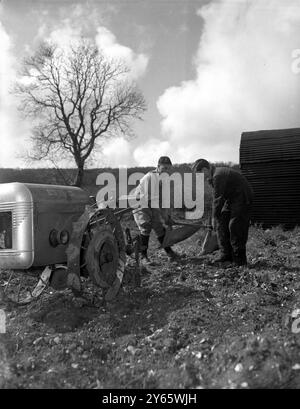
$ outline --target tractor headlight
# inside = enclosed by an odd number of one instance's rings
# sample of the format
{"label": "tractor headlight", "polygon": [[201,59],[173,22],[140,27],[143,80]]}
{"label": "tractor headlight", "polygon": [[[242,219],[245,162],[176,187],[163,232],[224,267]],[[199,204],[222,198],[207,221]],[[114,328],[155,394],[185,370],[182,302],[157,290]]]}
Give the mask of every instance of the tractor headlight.
{"label": "tractor headlight", "polygon": [[51,246],[53,247],[57,247],[58,243],[59,245],[58,235],[58,231],[55,229],[51,230],[51,231],[49,235],[49,241]]}
{"label": "tractor headlight", "polygon": [[62,230],[64,231],[61,231],[59,236],[59,240],[61,244],[66,245],[69,241],[69,234],[67,230]]}
{"label": "tractor headlight", "polygon": [[60,244],[65,245],[69,242],[69,232],[66,230],[58,231],[55,229],[54,229],[50,232],[49,239],[50,244],[52,247],[56,247]]}

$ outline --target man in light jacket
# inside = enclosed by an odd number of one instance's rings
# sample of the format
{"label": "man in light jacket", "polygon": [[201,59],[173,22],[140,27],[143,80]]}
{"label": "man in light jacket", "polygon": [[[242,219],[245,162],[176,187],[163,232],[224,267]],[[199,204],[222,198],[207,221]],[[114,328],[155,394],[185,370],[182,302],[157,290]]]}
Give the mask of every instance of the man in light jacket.
{"label": "man in light jacket", "polygon": [[[161,207],[161,197],[162,193],[159,175],[163,173],[168,174],[172,167],[172,163],[169,157],[163,156],[159,158],[158,164],[156,169],[147,173],[140,181],[140,183],[136,190],[136,194],[139,198],[141,203],[137,210],[133,211],[134,218],[140,232],[141,252],[141,263],[148,266],[151,262],[148,256],[148,249],[150,234],[153,228],[158,240],[162,245],[166,231],[165,226],[172,225],[171,213],[170,209],[165,209]],[[171,247],[165,247],[164,249],[170,260],[174,260],[180,257]]]}

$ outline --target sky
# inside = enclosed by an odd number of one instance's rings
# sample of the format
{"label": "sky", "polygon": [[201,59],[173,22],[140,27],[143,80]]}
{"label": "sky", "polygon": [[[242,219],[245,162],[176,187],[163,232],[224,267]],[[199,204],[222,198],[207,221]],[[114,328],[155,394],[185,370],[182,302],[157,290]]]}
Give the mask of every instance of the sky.
{"label": "sky", "polygon": [[[33,53],[42,40],[52,41],[64,48],[81,36],[88,37],[109,56],[122,58],[130,68],[132,76],[143,93],[148,105],[143,121],[134,123],[135,138],[128,140],[122,137],[110,139],[89,165],[93,167],[112,166],[154,166],[159,156],[169,155],[174,163],[192,162],[200,157],[213,161],[238,162],[241,132],[265,129],[300,127],[300,0],[169,0],[1,0],[0,8],[0,167],[23,167],[32,166],[24,157],[30,148],[31,121],[21,116],[16,96],[10,91],[17,78],[24,56]],[[42,160],[34,166],[48,166]],[[63,160],[58,165],[67,166]]]}

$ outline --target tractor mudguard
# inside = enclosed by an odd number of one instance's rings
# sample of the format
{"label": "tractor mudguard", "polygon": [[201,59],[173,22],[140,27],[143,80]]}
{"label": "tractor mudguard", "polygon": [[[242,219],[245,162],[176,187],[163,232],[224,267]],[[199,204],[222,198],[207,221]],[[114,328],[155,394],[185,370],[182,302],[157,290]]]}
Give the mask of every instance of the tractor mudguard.
{"label": "tractor mudguard", "polygon": [[77,222],[73,222],[72,231],[68,247],[66,251],[67,257],[67,262],[68,274],[67,283],[68,287],[76,291],[81,292],[80,271],[80,265],[81,247],[84,235],[86,231],[91,217],[95,212],[90,206],[86,206],[84,213],[80,217]]}

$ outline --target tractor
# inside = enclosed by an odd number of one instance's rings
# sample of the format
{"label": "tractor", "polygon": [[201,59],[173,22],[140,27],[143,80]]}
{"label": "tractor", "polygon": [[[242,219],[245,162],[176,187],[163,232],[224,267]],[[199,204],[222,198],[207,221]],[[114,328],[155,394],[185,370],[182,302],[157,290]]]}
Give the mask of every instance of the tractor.
{"label": "tractor", "polygon": [[[122,217],[132,211],[132,207],[120,208],[101,207],[83,190],[77,187],[12,182],[0,184],[0,299],[23,305],[37,299],[47,287],[60,291],[70,288],[76,296],[82,295],[84,283],[90,280],[102,293],[104,301],[112,301],[116,296],[121,286],[126,272],[128,281],[135,286],[140,286],[141,274],[139,259],[139,234],[132,237],[130,228],[120,224]],[[181,227],[167,230],[162,248],[172,245],[189,237],[205,225],[201,222],[189,223],[182,221],[177,223]],[[133,261],[133,268],[126,268],[129,259]]]}
{"label": "tractor", "polygon": [[91,199],[85,191],[76,187],[23,183],[0,183],[0,264],[2,283],[0,287],[0,298],[18,304],[27,304],[40,296],[45,288],[49,286],[56,290],[72,289],[75,294],[81,294],[84,279],[89,278],[97,287],[102,289],[105,300],[112,300],[120,289],[124,275],[127,256],[131,257],[135,263],[133,278],[135,285],[139,285],[140,280],[139,261],[139,244],[138,235],[132,239],[129,227],[123,229],[120,222],[121,218],[132,209],[122,209],[98,208],[96,201]]}

